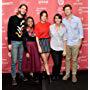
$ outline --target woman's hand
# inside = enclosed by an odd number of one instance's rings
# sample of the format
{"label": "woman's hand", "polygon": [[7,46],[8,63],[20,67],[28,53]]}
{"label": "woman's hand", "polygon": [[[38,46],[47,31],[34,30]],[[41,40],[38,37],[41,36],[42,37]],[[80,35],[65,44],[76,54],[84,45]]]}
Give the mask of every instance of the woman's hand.
{"label": "woman's hand", "polygon": [[30,56],[30,54],[28,53],[26,53],[26,57],[29,58]]}
{"label": "woman's hand", "polygon": [[41,47],[38,48],[40,54],[41,52],[42,54],[42,50]]}

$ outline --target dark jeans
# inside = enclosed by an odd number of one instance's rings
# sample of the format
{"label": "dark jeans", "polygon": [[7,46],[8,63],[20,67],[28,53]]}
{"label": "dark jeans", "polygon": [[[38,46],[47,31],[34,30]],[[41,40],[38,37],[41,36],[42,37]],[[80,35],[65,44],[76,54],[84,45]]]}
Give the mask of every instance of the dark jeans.
{"label": "dark jeans", "polygon": [[63,51],[56,51],[52,49],[51,50],[51,54],[54,64],[52,69],[52,73],[54,76],[58,76],[59,75],[62,63],[62,55]]}

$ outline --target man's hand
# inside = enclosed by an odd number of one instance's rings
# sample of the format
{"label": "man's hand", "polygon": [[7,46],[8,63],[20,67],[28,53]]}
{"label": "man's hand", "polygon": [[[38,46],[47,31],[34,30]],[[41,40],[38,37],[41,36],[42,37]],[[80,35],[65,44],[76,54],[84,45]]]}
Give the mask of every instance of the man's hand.
{"label": "man's hand", "polygon": [[11,50],[12,49],[12,45],[10,45],[12,44],[8,45],[8,49]]}
{"label": "man's hand", "polygon": [[66,56],[66,51],[64,50],[62,54],[64,56]]}

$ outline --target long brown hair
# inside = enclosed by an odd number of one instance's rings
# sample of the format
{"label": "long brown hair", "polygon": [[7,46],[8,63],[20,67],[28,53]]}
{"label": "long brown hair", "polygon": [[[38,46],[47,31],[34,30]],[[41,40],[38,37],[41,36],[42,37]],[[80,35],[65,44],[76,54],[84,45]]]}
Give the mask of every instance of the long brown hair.
{"label": "long brown hair", "polygon": [[[26,8],[26,11],[28,11],[28,8],[26,4],[21,4],[18,8],[18,12],[16,13],[18,16],[19,12],[19,9],[23,6],[27,7]],[[26,13],[22,16],[25,18],[26,17]]]}

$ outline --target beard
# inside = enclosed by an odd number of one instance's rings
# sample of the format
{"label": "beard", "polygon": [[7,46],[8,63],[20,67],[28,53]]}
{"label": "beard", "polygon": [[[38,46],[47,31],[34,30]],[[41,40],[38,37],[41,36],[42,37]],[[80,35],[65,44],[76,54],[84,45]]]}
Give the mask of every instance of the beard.
{"label": "beard", "polygon": [[26,13],[24,14],[21,13],[21,11],[18,11],[18,15],[19,14],[24,17],[26,16]]}

